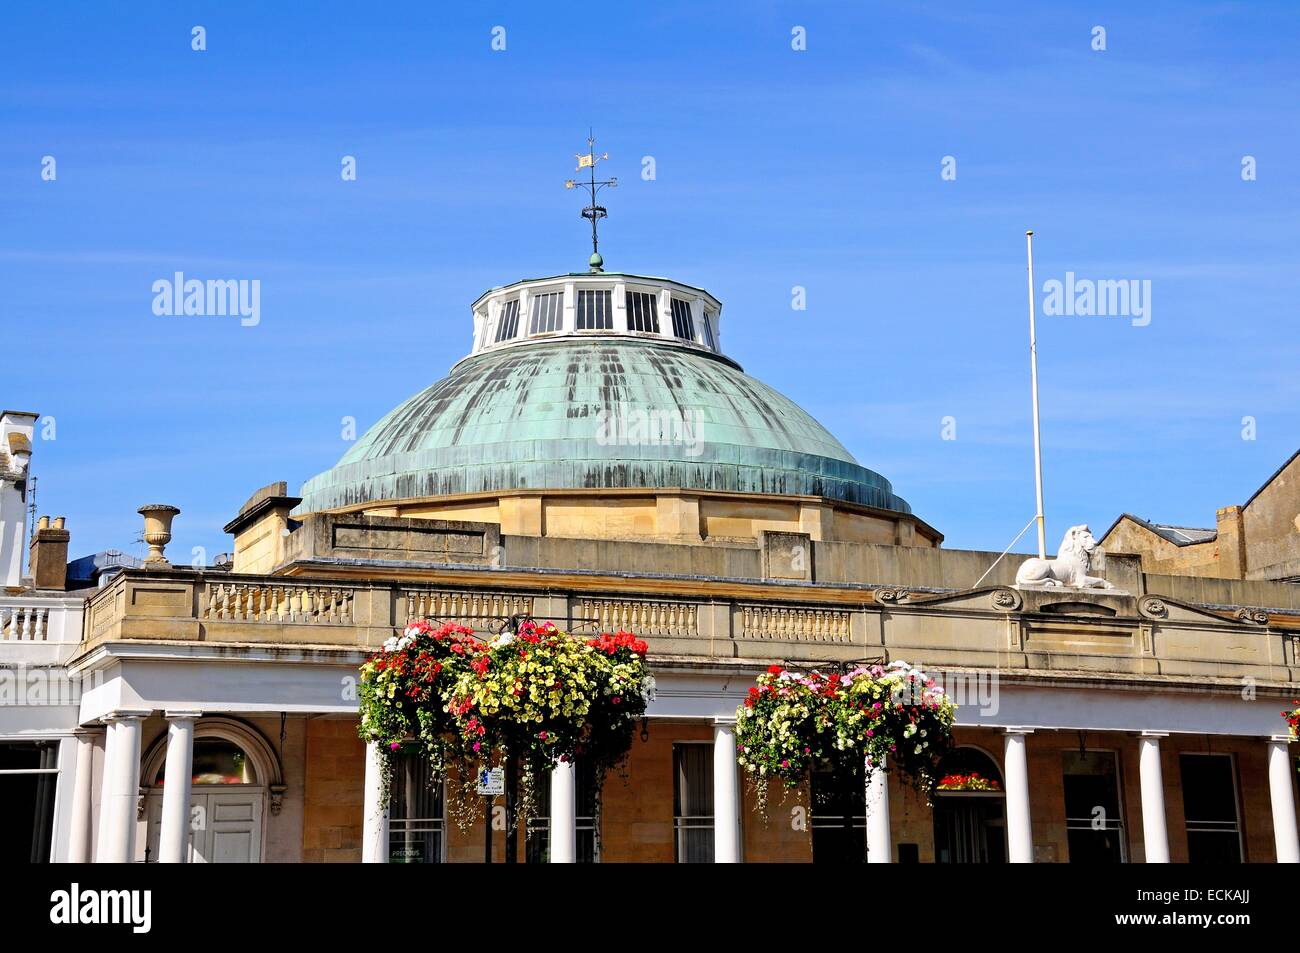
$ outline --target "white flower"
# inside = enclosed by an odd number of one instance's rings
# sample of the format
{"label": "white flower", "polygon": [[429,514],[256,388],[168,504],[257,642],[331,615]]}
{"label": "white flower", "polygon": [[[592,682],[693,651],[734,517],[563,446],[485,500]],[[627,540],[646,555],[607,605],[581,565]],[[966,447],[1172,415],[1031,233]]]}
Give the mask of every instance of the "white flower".
{"label": "white flower", "polygon": [[494,647],[504,647],[509,645],[515,640],[515,636],[506,633],[499,636],[490,644]]}

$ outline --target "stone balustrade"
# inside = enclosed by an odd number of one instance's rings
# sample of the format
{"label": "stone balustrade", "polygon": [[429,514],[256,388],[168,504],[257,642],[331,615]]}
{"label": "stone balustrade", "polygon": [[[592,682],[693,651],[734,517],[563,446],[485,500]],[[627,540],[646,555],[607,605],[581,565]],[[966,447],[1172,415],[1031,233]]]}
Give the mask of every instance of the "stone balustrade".
{"label": "stone balustrade", "polygon": [[333,586],[282,584],[209,582],[204,585],[203,618],[214,620],[236,620],[250,622],[315,624],[322,625],[350,625],[353,621],[353,589]]}
{"label": "stone balustrade", "polygon": [[[460,622],[481,633],[495,633],[511,616],[526,615],[580,632],[628,630],[648,640],[653,654],[672,659],[758,664],[777,660],[806,661],[904,658],[922,665],[1000,670],[1024,675],[1206,679],[1283,684],[1300,678],[1300,619],[1267,612],[1195,605],[1151,594],[1033,592],[1000,586],[946,593],[913,593],[895,588],[763,585],[705,578],[665,580],[632,576],[554,575],[540,587],[536,575],[505,579],[501,572],[462,570],[452,580],[391,580],[250,575],[176,569],[165,571],[124,570],[88,602],[85,649],[105,641],[152,639],[277,646],[298,644],[373,649],[414,618]],[[43,632],[41,618],[10,612],[6,639]]]}

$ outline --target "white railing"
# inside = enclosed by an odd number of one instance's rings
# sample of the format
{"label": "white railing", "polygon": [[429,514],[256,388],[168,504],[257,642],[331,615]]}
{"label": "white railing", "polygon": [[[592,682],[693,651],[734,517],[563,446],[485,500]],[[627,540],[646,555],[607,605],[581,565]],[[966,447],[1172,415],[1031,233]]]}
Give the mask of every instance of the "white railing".
{"label": "white railing", "polygon": [[67,644],[80,642],[83,602],[77,598],[68,600],[46,597],[0,596],[0,641]]}

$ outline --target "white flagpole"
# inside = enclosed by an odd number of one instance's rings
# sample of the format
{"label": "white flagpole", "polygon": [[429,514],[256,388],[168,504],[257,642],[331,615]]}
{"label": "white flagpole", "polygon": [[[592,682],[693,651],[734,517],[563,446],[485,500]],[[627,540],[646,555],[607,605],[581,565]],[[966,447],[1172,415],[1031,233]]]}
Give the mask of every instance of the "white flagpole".
{"label": "white flagpole", "polygon": [[1033,273],[1032,240],[1033,231],[1027,230],[1029,313],[1032,407],[1036,495],[1037,507],[1036,517],[1039,557],[1046,559],[1046,547],[1041,450],[1036,341],[1035,304],[1035,287]]}

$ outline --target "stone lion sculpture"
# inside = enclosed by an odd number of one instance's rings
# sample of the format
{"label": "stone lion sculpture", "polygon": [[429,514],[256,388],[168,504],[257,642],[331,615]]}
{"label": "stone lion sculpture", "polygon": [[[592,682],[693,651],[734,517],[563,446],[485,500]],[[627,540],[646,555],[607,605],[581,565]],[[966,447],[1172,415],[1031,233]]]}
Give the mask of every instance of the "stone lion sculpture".
{"label": "stone lion sculpture", "polygon": [[1017,586],[1115,589],[1114,585],[1103,578],[1087,575],[1094,558],[1101,555],[1099,545],[1087,525],[1077,525],[1067,529],[1055,559],[1030,558],[1023,563],[1017,572],[1015,582]]}

